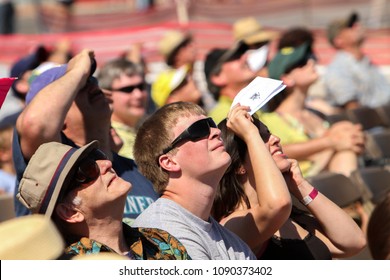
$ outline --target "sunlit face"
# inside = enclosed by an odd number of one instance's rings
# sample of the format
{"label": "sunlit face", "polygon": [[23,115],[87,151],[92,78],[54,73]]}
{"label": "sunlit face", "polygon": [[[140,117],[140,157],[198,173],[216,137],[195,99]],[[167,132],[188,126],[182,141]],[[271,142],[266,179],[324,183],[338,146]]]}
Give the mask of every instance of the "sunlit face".
{"label": "sunlit face", "polygon": [[[210,127],[210,134],[199,140],[193,142],[191,141],[185,141],[176,146],[176,153],[172,156],[179,162],[183,175],[202,180],[206,177],[222,177],[231,161],[230,155],[225,150],[221,137],[221,132],[218,128]],[[173,140],[196,121],[207,118],[202,115],[193,115],[188,117],[183,117],[176,125],[173,129],[174,135]]]}
{"label": "sunlit face", "polygon": [[[146,112],[147,98],[148,98],[146,90],[141,88],[144,83],[143,77],[139,75],[132,76],[128,76],[124,74],[119,77],[120,78],[114,80],[111,87],[112,89],[113,107],[113,111],[112,120],[127,124],[132,127],[135,126],[139,119],[143,117]],[[124,91],[129,87],[134,86],[136,87],[130,92]]]}
{"label": "sunlit face", "polygon": [[118,176],[112,167],[112,164],[110,160],[97,160],[96,162],[100,171],[99,177],[94,181],[86,184],[82,184],[74,190],[75,195],[81,199],[80,210],[86,213],[94,213],[93,215],[106,212],[105,216],[111,212],[109,211],[118,211],[117,205],[119,205],[119,211],[123,210],[124,205],[128,192],[130,192],[132,185]]}
{"label": "sunlit face", "polygon": [[289,171],[291,163],[287,160],[287,157],[283,152],[282,148],[280,144],[280,138],[272,134],[271,133],[268,129],[263,123],[259,121],[260,122],[256,122],[256,126],[258,127],[260,134],[265,144],[269,150],[273,159],[280,170],[282,172],[284,172]]}
{"label": "sunlit face", "polygon": [[197,55],[195,44],[193,41],[189,41],[188,43],[181,47],[178,51],[177,55],[176,55],[181,62],[181,63],[186,64],[191,64],[195,62],[196,60],[196,53]]}
{"label": "sunlit face", "polygon": [[226,85],[233,88],[241,88],[248,84],[252,80],[257,76],[249,67],[247,63],[247,55],[245,54],[238,59],[232,61],[224,62],[221,68],[221,73],[225,74]]}
{"label": "sunlit face", "polygon": [[305,65],[301,67],[294,68],[289,74],[285,75],[289,77],[294,81],[296,87],[307,87],[315,83],[319,77],[319,75],[316,69],[316,64],[314,59],[309,59]]}

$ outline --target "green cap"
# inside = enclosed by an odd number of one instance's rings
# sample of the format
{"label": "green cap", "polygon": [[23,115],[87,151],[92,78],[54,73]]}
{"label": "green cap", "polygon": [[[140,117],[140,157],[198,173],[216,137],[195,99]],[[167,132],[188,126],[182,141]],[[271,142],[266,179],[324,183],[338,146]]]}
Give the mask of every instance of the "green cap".
{"label": "green cap", "polygon": [[285,47],[280,50],[270,62],[268,66],[268,72],[269,78],[280,79],[282,75],[286,73],[286,71],[293,66],[301,61],[311,53],[310,47],[308,43],[304,43],[298,47]]}

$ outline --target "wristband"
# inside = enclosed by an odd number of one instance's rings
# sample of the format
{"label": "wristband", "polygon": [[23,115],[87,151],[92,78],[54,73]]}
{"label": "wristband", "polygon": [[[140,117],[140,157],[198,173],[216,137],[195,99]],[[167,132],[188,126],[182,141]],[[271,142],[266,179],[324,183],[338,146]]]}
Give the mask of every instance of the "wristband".
{"label": "wristband", "polygon": [[313,188],[313,189],[307,196],[303,197],[303,199],[301,201],[302,204],[306,206],[312,202],[317,196],[318,194],[318,190],[315,188]]}

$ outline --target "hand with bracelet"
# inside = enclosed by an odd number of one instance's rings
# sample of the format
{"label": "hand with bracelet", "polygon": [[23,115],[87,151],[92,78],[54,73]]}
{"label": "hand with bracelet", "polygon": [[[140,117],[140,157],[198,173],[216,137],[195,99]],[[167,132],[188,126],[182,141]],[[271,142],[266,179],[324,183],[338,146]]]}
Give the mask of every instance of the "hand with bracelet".
{"label": "hand with bracelet", "polygon": [[[297,161],[286,156],[281,145],[281,139],[271,133],[268,129],[256,116],[252,116],[252,120],[257,128],[260,135],[255,146],[251,141],[256,137],[245,137],[233,125],[234,120],[230,113],[228,121],[222,121],[218,126],[221,130],[221,134],[226,150],[231,156],[232,162],[220,183],[218,193],[213,206],[213,216],[222,224],[234,232],[249,244],[259,259],[328,259],[346,257],[356,254],[367,244],[363,233],[354,220],[335,204],[315,189],[303,176]],[[285,182],[290,193],[305,205],[310,213],[304,212],[294,206],[288,219],[272,233],[268,239],[264,241],[266,227],[261,228],[255,217],[256,210],[264,206],[264,202],[270,199],[279,185],[270,180],[264,181],[265,174],[275,172],[274,167],[275,163],[277,171],[282,173]],[[260,155],[254,152],[253,146],[257,147],[264,146]],[[258,181],[256,176],[260,171],[263,172]],[[260,209],[258,215],[264,215],[264,210]],[[258,246],[253,246],[256,239]],[[260,164],[254,164],[260,159]]]}

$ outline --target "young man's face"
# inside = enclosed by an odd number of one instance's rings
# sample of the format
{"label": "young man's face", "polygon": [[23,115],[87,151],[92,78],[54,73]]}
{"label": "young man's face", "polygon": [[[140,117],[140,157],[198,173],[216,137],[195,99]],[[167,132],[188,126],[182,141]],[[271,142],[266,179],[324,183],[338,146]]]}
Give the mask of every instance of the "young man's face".
{"label": "young man's face", "polygon": [[[225,150],[221,137],[220,138],[221,132],[218,128],[210,127],[210,131],[209,135],[196,141],[184,141],[177,146],[177,151],[173,156],[178,162],[181,168],[183,175],[196,178],[202,180],[208,177],[215,177],[218,175],[222,176],[231,162],[231,159],[229,155]],[[179,136],[182,132],[198,120],[205,119],[206,117],[202,115],[194,115],[187,117],[183,117],[176,125],[173,129],[174,135],[174,139]]]}

